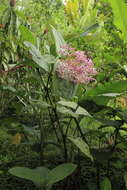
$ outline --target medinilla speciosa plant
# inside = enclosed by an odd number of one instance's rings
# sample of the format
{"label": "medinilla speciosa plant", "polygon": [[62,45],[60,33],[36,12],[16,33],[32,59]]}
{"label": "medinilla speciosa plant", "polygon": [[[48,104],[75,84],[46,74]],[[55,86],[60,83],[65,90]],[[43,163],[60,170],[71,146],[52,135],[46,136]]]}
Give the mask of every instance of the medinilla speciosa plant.
{"label": "medinilla speciosa plant", "polygon": [[15,167],[9,170],[9,174],[10,173],[15,176],[21,178],[32,181],[36,186],[38,189],[45,190],[51,190],[53,185],[58,182],[62,180],[68,176],[73,173],[76,168],[76,165],[71,163],[65,163],[67,164],[62,164],[58,166],[51,170],[45,167],[38,167],[34,169],[32,169],[25,167]]}
{"label": "medinilla speciosa plant", "polygon": [[88,85],[90,82],[95,81],[95,75],[97,75],[97,72],[94,66],[94,64],[92,60],[86,55],[86,52],[78,50],[77,49],[70,46],[63,38],[63,37],[59,31],[57,31],[53,26],[52,28],[52,32],[54,37],[56,48],[56,52],[58,56],[59,59],[58,60],[54,67],[55,72],[54,79],[54,84],[53,84],[55,91],[54,89],[54,93],[58,96],[68,99],[72,98],[75,95],[79,85]]}
{"label": "medinilla speciosa plant", "polygon": [[[77,49],[71,47],[67,44],[66,44],[62,46],[61,45],[59,55],[60,53],[60,60],[56,68],[57,78],[60,81],[58,82],[63,81],[62,85],[60,85],[61,89],[59,89],[59,93],[61,92],[67,97],[71,96],[70,97],[74,95],[76,91],[76,86],[77,88],[78,84],[82,84],[86,85],[92,81],[96,81],[95,80],[94,76],[98,73],[97,72],[91,59],[86,55],[84,51],[75,50]],[[64,86],[65,88],[63,92],[63,90]],[[60,96],[63,96],[61,93]],[[70,87],[68,86],[70,83]],[[68,93],[67,91],[68,89]]]}

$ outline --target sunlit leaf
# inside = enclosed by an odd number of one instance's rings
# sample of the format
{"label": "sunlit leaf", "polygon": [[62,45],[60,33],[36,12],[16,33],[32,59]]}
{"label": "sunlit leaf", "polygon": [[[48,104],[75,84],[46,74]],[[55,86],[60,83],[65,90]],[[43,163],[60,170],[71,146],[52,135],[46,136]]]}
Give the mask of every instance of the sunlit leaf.
{"label": "sunlit leaf", "polygon": [[108,0],[108,1],[110,4],[112,8],[114,15],[114,22],[117,27],[121,30],[123,34],[122,35],[123,39],[127,42],[127,20],[126,22],[127,14],[127,5],[124,0]]}
{"label": "sunlit leaf", "polygon": [[25,46],[29,48],[29,51],[32,56],[33,61],[40,67],[46,71],[49,71],[49,66],[48,62],[45,57],[41,55],[40,51],[32,44],[29,42],[24,42],[25,45],[27,45]]}
{"label": "sunlit leaf", "polygon": [[81,107],[75,102],[68,101],[62,100],[57,103],[59,104],[66,107],[73,109],[72,110],[69,111],[73,112],[71,111],[73,110],[74,114],[77,115],[82,115],[91,117],[91,116],[85,109]]}
{"label": "sunlit leaf", "polygon": [[78,138],[68,137],[68,139],[74,143],[80,150],[83,154],[84,152],[84,155],[91,159],[93,162],[93,158],[90,152],[89,146],[80,138]]}
{"label": "sunlit leaf", "polygon": [[63,38],[61,33],[58,31],[52,26],[52,31],[54,36],[56,48],[57,53],[59,56],[59,52],[61,48],[61,46],[65,45],[66,43]]}
{"label": "sunlit leaf", "polygon": [[23,41],[27,41],[35,45],[36,43],[36,39],[34,35],[28,28],[23,25],[20,25],[19,29],[22,37]]}

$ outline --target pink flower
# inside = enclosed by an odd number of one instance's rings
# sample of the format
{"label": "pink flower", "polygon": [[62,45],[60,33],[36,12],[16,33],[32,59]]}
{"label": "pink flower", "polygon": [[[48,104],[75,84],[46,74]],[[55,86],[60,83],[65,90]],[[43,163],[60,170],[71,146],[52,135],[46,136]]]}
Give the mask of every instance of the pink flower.
{"label": "pink flower", "polygon": [[60,51],[61,57],[61,61],[58,65],[56,70],[59,77],[65,79],[65,80],[69,80],[75,83],[78,83],[87,84],[91,81],[95,80],[93,76],[95,76],[97,73],[96,68],[95,70],[94,65],[91,59],[87,57],[84,51],[75,51],[75,49],[70,47],[69,45],[65,45],[63,46],[62,46]]}

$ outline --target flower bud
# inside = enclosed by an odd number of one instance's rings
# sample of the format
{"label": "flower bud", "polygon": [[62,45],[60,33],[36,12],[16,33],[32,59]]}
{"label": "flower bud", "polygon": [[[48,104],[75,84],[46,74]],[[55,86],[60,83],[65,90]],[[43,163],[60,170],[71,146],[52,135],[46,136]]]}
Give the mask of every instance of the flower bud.
{"label": "flower bud", "polygon": [[10,0],[10,6],[13,7],[15,6],[16,2],[16,0]]}

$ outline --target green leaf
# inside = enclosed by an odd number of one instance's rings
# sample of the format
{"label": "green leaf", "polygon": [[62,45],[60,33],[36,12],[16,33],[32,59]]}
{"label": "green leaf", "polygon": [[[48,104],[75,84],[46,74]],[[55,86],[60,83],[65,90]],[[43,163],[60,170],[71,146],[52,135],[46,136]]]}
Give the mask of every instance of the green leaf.
{"label": "green leaf", "polygon": [[52,170],[51,171],[47,168],[43,167],[39,167],[34,169],[30,169],[25,167],[15,167],[10,169],[9,172],[11,174],[17,177],[29,180],[33,182],[37,187],[48,187],[46,188],[47,190],[51,189],[51,186],[55,183],[62,180],[68,176],[72,173],[73,173],[77,166],[75,164],[69,163],[65,163],[67,164],[62,164],[58,166]]}
{"label": "green leaf", "polygon": [[[96,23],[97,19],[95,18],[97,18],[97,14],[98,10],[97,9],[93,9],[91,10],[89,12],[89,10],[82,16],[79,22],[80,27],[86,30],[92,25]],[[99,31],[99,28],[98,29]]]}
{"label": "green leaf", "polygon": [[123,93],[127,91],[127,80],[122,80],[120,81],[114,81],[107,83],[99,85],[97,87],[89,89],[86,93],[84,98],[83,98],[79,101],[87,100],[85,99],[89,100],[92,100],[98,104],[101,105],[106,105],[110,99],[115,97],[119,95],[121,94],[119,93]]}
{"label": "green leaf", "polygon": [[80,36],[86,36],[93,30],[99,27],[99,24],[97,23],[94,24],[88,27],[85,31],[85,33],[84,31],[81,35],[80,33]]}
{"label": "green leaf", "polygon": [[19,10],[15,10],[16,15],[21,19],[27,22],[27,19],[24,13]]}
{"label": "green leaf", "polygon": [[71,110],[65,107],[63,107],[57,106],[57,111],[63,114],[71,115],[73,117],[77,117],[77,115]]}
{"label": "green leaf", "polygon": [[35,45],[36,43],[36,39],[33,33],[26,27],[22,25],[21,24],[19,28],[23,41],[27,41]]}
{"label": "green leaf", "polygon": [[61,46],[65,45],[66,43],[62,36],[63,35],[52,26],[52,30],[55,41],[56,49],[57,54],[59,55],[59,52],[61,48]]}
{"label": "green leaf", "polygon": [[79,106],[76,111],[75,114],[80,115],[91,117],[92,117],[85,109]]}
{"label": "green leaf", "polygon": [[50,171],[48,176],[49,180],[48,185],[51,184],[53,184],[62,180],[68,176],[73,173],[77,166],[75,164],[69,163],[65,163],[67,164],[62,164],[58,166],[52,170]]}
{"label": "green leaf", "polygon": [[[72,98],[75,94],[77,86],[77,85],[72,82],[71,81],[60,78],[55,74],[53,77],[54,84],[53,85],[54,93],[55,95],[63,98],[68,99]],[[57,64],[59,64],[58,62]]]}
{"label": "green leaf", "polygon": [[3,12],[6,8],[6,7],[2,2],[0,5],[0,12]]}
{"label": "green leaf", "polygon": [[44,109],[45,107],[45,109],[51,106],[45,102],[41,100],[32,100],[31,103],[31,105],[35,107],[36,106],[39,108]]}
{"label": "green leaf", "polygon": [[112,190],[111,184],[110,180],[106,177],[105,177],[101,184],[101,190]]}
{"label": "green leaf", "polygon": [[68,137],[68,139],[74,143],[80,150],[83,154],[84,152],[84,155],[91,159],[93,162],[93,158],[90,152],[89,146],[80,138],[78,137],[79,138]]}
{"label": "green leaf", "polygon": [[121,110],[116,114],[118,114],[118,118],[119,117],[126,122],[127,122],[127,109],[123,110]]}
{"label": "green leaf", "polygon": [[127,19],[126,21],[127,17],[127,5],[124,0],[108,0],[112,8],[114,15],[114,23],[122,32],[123,33],[122,36],[126,43],[127,41]]}
{"label": "green leaf", "polygon": [[122,93],[126,91],[127,89],[127,80],[123,80],[119,81],[113,81],[109,83],[106,83],[102,85],[98,85],[97,87],[91,89],[86,92],[86,96],[93,97],[93,96],[97,96],[109,93]]}
{"label": "green leaf", "polygon": [[46,71],[49,71],[49,63],[45,57],[41,55],[40,51],[32,44],[29,42],[24,42],[25,45],[27,45],[25,46],[29,48],[29,51],[32,56],[33,61],[40,67]]}
{"label": "green leaf", "polygon": [[77,107],[77,103],[69,101],[64,101],[62,100],[57,103],[66,107],[73,108],[71,109],[76,109]]}
{"label": "green leaf", "polygon": [[10,173],[15,176],[18,177],[25,179],[30,180],[38,186],[40,186],[40,187],[44,185],[46,180],[47,180],[48,172],[49,174],[49,169],[48,169],[44,167],[39,167],[35,169],[31,169],[24,167],[15,167],[11,169],[10,168],[9,173]]}
{"label": "green leaf", "polygon": [[[74,110],[73,113],[76,115],[82,115],[91,117],[91,115],[83,108],[79,106],[78,105],[76,102],[67,101],[63,100],[65,101],[62,100],[57,103],[59,104],[66,107],[70,108]],[[71,112],[73,111],[71,110],[70,110]]]}
{"label": "green leaf", "polygon": [[120,96],[122,94],[118,93],[104,93],[106,94],[97,95],[99,96],[112,97]]}
{"label": "green leaf", "polygon": [[116,128],[118,128],[123,125],[123,121],[121,120],[109,120],[101,118],[97,118],[96,116],[96,120],[97,120],[103,124],[100,125],[102,126],[98,128],[100,129],[103,128],[105,126],[112,126]]}

